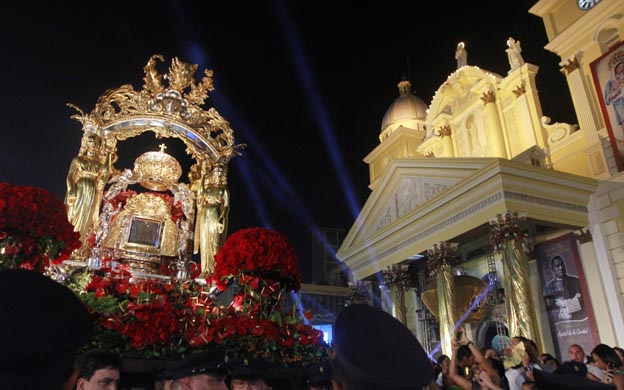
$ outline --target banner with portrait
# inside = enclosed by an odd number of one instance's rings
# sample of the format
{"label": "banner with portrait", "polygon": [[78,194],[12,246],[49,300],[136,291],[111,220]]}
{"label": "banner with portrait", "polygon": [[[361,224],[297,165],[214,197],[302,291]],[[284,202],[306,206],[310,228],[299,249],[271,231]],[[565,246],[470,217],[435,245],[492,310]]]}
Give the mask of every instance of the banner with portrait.
{"label": "banner with portrait", "polygon": [[573,344],[579,344],[588,354],[598,342],[597,330],[580,259],[575,235],[571,233],[535,246],[542,285],[542,291],[557,356],[561,359],[567,360],[567,351],[569,346]]}
{"label": "banner with portrait", "polygon": [[619,171],[624,171],[624,42],[621,42],[590,64],[595,86],[599,100],[601,109]]}

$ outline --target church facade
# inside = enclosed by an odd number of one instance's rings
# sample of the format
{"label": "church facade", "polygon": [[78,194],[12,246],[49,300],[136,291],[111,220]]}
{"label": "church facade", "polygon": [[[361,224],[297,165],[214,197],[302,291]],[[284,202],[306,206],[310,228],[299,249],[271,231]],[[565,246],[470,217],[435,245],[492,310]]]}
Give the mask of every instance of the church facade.
{"label": "church facade", "polygon": [[[542,350],[566,357],[567,345],[577,342],[589,353],[595,344],[624,345],[624,139],[621,135],[624,117],[624,3],[616,0],[603,0],[591,9],[582,9],[574,2],[563,0],[540,0],[527,11],[543,19],[549,42],[545,48],[561,57],[561,69],[568,83],[578,124],[554,122],[542,112],[536,79],[538,68],[522,58],[521,42],[511,37],[507,40],[508,73],[501,75],[467,64],[463,43],[456,52],[457,68],[439,87],[428,105],[410,92],[409,81],[399,82],[399,94],[383,117],[379,145],[364,158],[370,169],[370,195],[336,255],[351,269],[354,279],[378,281],[382,286],[381,303],[409,326],[433,356],[440,351],[449,354],[450,338],[459,319],[477,344],[498,347],[508,338],[521,334],[537,341]],[[453,280],[442,283],[442,268],[431,267],[443,247],[454,249]],[[391,272],[411,272],[414,283],[408,288],[397,288],[387,281]],[[622,65],[622,122],[618,113],[617,70],[621,59]],[[443,304],[449,296],[457,306],[448,312]],[[579,281],[577,291],[568,286]],[[469,277],[466,286],[460,275]],[[568,283],[562,274],[575,280]]]}

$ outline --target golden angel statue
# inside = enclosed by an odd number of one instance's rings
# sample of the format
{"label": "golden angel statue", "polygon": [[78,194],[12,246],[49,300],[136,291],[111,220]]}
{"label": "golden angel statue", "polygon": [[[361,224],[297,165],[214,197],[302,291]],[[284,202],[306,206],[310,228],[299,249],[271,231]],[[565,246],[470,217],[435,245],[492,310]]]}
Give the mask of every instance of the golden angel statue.
{"label": "golden angel statue", "polygon": [[201,263],[201,272],[200,276],[205,277],[214,271],[214,257],[225,240],[227,232],[227,225],[229,209],[229,192],[227,188],[226,165],[218,161],[210,171],[206,163],[202,164],[202,169],[200,181],[197,191],[197,217],[195,226],[194,245],[194,253],[200,253]]}
{"label": "golden angel statue", "polygon": [[74,225],[74,230],[80,233],[83,246],[89,233],[93,229],[97,222],[103,189],[109,177],[111,165],[111,154],[103,152],[104,140],[96,134],[85,134],[79,153],[72,161],[66,178],[67,190],[65,201],[69,221]]}

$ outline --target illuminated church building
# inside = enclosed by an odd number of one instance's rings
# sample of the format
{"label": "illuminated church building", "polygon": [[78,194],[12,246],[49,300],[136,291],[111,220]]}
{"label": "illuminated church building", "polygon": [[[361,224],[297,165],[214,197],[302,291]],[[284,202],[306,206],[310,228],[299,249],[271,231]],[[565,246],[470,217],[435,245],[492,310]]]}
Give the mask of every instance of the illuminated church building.
{"label": "illuminated church building", "polygon": [[[370,170],[370,195],[336,255],[350,269],[356,281],[383,280],[380,303],[404,322],[431,352],[451,354],[449,341],[461,319],[470,339],[478,345],[500,347],[507,337],[522,335],[536,341],[540,350],[567,358],[567,346],[578,342],[588,354],[597,343],[624,346],[624,138],[616,109],[624,116],[624,69],[622,73],[622,96],[607,89],[617,87],[616,68],[621,61],[624,67],[624,1],[602,0],[585,9],[570,0],[540,0],[527,11],[543,19],[549,43],[544,48],[558,55],[571,95],[578,124],[560,123],[542,112],[536,79],[538,67],[523,59],[519,41],[507,40],[508,74],[500,75],[466,63],[458,44],[457,67],[440,85],[429,104],[411,94],[408,80],[398,83],[399,94],[383,116],[379,143],[364,159]],[[387,277],[409,271],[416,285],[405,286]],[[580,287],[573,292],[565,278],[576,277]],[[556,256],[563,258],[563,277],[558,273]],[[487,296],[477,293],[487,286]]]}

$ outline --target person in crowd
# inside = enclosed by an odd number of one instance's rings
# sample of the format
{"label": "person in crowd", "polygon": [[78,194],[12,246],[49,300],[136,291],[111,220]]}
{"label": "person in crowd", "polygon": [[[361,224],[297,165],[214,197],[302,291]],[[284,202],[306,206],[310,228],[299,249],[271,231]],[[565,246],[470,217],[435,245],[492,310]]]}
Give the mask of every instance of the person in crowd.
{"label": "person in crowd", "polygon": [[[472,341],[468,340],[466,333],[461,326],[457,333],[462,335],[458,340],[454,340],[452,344],[453,348],[453,357],[458,357],[456,362],[452,357],[450,367],[450,378],[462,389],[471,390],[473,386],[474,381],[483,389],[497,390],[503,389],[498,371],[493,368],[491,361],[496,359],[491,359],[485,358],[481,351]],[[470,366],[470,373],[466,376],[459,372],[464,371]]]}
{"label": "person in crowd", "polygon": [[455,384],[455,383],[450,377],[450,366],[451,360],[448,355],[443,354],[438,357],[437,362],[437,369],[438,373],[436,376],[436,383],[440,389],[459,389]]}
{"label": "person in crowd", "polygon": [[271,381],[268,374],[272,366],[267,362],[260,359],[250,358],[248,359],[240,359],[236,360],[229,365],[229,377],[226,382],[230,390],[272,390]]}
{"label": "person in crowd", "polygon": [[307,390],[331,390],[333,386],[331,381],[332,377],[332,373],[331,364],[325,361],[321,361],[323,362],[315,363],[310,365],[305,368],[306,382],[306,386]]}
{"label": "person in crowd", "polygon": [[481,349],[481,354],[486,358],[490,358],[500,360],[500,356],[499,356],[497,351],[492,347],[491,346],[487,346],[482,348]]}
{"label": "person in crowd", "polygon": [[473,367],[475,363],[475,358],[468,346],[464,345],[460,345],[457,341],[452,341],[452,352],[449,370],[449,376],[461,389],[462,387],[459,382],[465,382],[461,379],[472,381]]}
{"label": "person in crowd", "polygon": [[624,349],[621,348],[617,346],[612,347],[622,362],[624,363]]}
{"label": "person in crowd", "polygon": [[530,380],[526,380],[523,384],[522,383],[521,390],[536,390],[536,385],[534,381]]}
{"label": "person in crowd", "polygon": [[172,390],[226,390],[225,378],[227,373],[227,370],[223,362],[223,355],[212,352],[200,352],[193,353],[180,360],[173,363],[167,368],[161,376],[165,381],[164,389],[167,389],[167,381],[169,382],[168,387]]}
{"label": "person in crowd", "polygon": [[597,381],[602,381],[604,375],[603,371],[598,368],[595,363],[592,357],[587,355],[582,347],[578,344],[573,344],[569,346],[568,351],[569,361],[573,361],[587,365],[587,376],[591,379]]}
{"label": "person in crowd", "polygon": [[[524,351],[521,355],[520,362],[512,366],[508,366],[505,373],[509,386],[509,390],[520,390],[524,381],[535,381],[533,371],[542,370],[538,356],[536,346],[534,341],[521,336],[515,336],[511,341],[508,348],[506,350],[506,356],[511,356],[514,350]],[[520,344],[522,344],[520,348],[515,348]]]}
{"label": "person in crowd", "polygon": [[622,362],[613,348],[605,344],[599,344],[593,348],[591,355],[594,360],[595,360],[596,366],[604,372],[602,383],[613,384],[617,390],[624,390],[624,371]]}
{"label": "person in crowd", "polygon": [[342,310],[338,315],[335,322],[333,343],[334,353],[332,382],[335,388],[346,390],[365,390],[369,389],[384,390],[396,389],[417,390],[434,382],[434,371],[429,357],[413,333],[398,320],[381,309],[364,304],[352,304]]}
{"label": "person in crowd", "polygon": [[548,372],[553,372],[560,367],[560,363],[552,354],[548,353],[542,353],[539,358],[540,362],[541,362],[542,368]]}
{"label": "person in crowd", "polygon": [[68,288],[46,276],[33,271],[21,269],[0,270],[0,348],[0,390],[60,390],[66,386],[72,387],[69,376],[75,354],[92,338],[93,326],[88,312],[78,297]]}
{"label": "person in crowd", "polygon": [[117,390],[119,387],[122,368],[122,363],[120,355],[115,352],[97,349],[93,349],[85,352],[78,359],[76,365],[77,378],[76,387],[77,390]]}
{"label": "person in crowd", "polygon": [[567,361],[562,363],[560,367],[555,372],[551,373],[544,370],[538,370],[534,371],[536,389],[559,390],[615,390],[615,386],[598,382],[587,378],[587,365],[574,361]]}
{"label": "person in crowd", "polygon": [[585,364],[593,362],[592,357],[587,355],[582,347],[578,344],[571,344],[568,349],[568,353],[569,361],[574,361]]}

